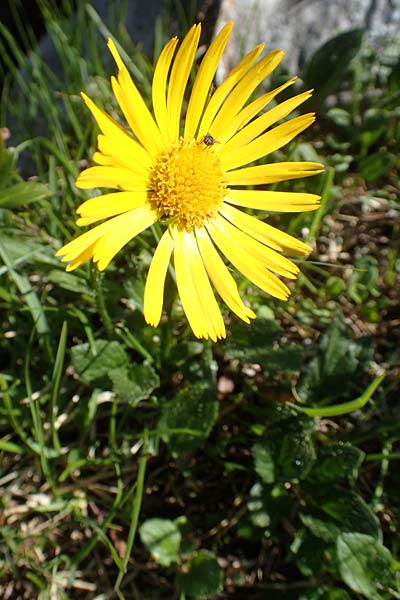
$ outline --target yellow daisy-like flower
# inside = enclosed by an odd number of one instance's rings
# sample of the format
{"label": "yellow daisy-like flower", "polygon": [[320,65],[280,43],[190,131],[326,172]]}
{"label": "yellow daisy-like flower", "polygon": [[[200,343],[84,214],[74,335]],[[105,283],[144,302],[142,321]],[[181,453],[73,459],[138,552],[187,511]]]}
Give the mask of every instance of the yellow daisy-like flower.
{"label": "yellow daisy-like flower", "polygon": [[[144,296],[144,315],[147,322],[155,327],[161,319],[166,274],[172,253],[179,296],[190,325],[196,337],[215,340],[225,337],[225,327],[210,281],[227,306],[247,323],[256,315],[243,303],[233,277],[222,259],[221,254],[241,273],[264,291],[286,301],[291,291],[275,274],[294,279],[299,268],[279,252],[306,255],[312,250],[309,246],[237,208],[242,207],[266,211],[289,212],[314,210],[320,197],[312,194],[269,191],[245,188],[312,175],[321,172],[322,165],[310,162],[290,162],[245,166],[282,147],[314,121],[314,113],[296,117],[271,128],[311,96],[311,92],[305,92],[263,111],[277,94],[294,82],[294,78],[248,103],[254,90],[279,64],[285,53],[276,49],[257,61],[264,47],[260,45],[246,55],[214,92],[210,92],[217,67],[233,26],[231,22],[222,29],[203,57],[186,105],[184,97],[200,38],[200,25],[193,25],[174,56],[178,42],[177,38],[171,39],[162,50],[155,69],[152,85],[153,115],[148,109],[111,39],[108,44],[118,69],[118,76],[111,78],[112,89],[132,132],[133,136],[82,93],[83,99],[99,125],[98,148],[92,159],[99,165],[83,170],[75,184],[81,188],[103,187],[120,190],[87,200],[77,209],[79,226],[89,225],[100,220],[106,220],[64,246],[57,252],[68,264],[68,272],[92,258],[102,272],[116,253],[134,237],[158,221],[167,225],[155,251],[147,277]],[[183,105],[185,109],[184,126],[180,128]]]}

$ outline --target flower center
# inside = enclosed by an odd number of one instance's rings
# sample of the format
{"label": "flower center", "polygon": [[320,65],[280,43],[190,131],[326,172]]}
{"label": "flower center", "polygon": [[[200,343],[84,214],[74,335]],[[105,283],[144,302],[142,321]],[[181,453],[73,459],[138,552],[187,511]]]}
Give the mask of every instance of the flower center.
{"label": "flower center", "polygon": [[148,186],[148,201],[152,209],[158,213],[160,219],[165,218],[172,219],[177,228],[181,230],[191,231],[194,226],[202,227],[207,220],[216,216],[225,194],[226,187],[223,181],[223,172],[218,155],[212,145],[199,141],[181,139],[162,151],[157,158],[151,170]]}

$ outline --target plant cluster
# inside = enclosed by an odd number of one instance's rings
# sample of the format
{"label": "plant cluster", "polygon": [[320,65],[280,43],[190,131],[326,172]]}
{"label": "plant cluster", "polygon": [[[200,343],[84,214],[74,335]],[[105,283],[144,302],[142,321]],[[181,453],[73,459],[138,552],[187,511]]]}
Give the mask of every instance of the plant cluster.
{"label": "plant cluster", "polygon": [[[270,298],[239,276],[238,288],[258,317],[249,325],[225,314],[226,341],[196,340],[174,295],[172,278],[167,278],[165,316],[156,329],[143,323],[143,293],[154,244],[150,230],[135,238],[102,275],[88,263],[72,273],[54,256],[60,245],[78,234],[73,212],[91,194],[74,186],[79,171],[89,166],[98,130],[87,114],[79,94],[82,89],[116,119],[119,113],[107,83],[111,67],[103,42],[112,34],[120,41],[123,58],[147,96],[154,63],[136,49],[117,14],[108,29],[90,4],[64,2],[62,13],[53,2],[38,3],[58,58],[54,70],[36,49],[26,55],[6,28],[0,24],[0,49],[4,70],[1,118],[3,139],[0,143],[0,537],[0,596],[15,600],[221,598],[331,600],[400,598],[399,578],[400,481],[397,463],[400,457],[399,360],[399,94],[400,42],[395,40],[378,53],[368,45],[360,31],[335,37],[313,57],[302,77],[305,90],[314,85],[319,127],[273,155],[276,160],[324,162],[325,172],[313,178],[282,183],[274,189],[321,194],[321,206],[315,213],[269,215],[269,222],[314,246],[286,303]],[[156,23],[154,57],[158,56],[172,23],[168,15]],[[27,47],[34,45],[33,32],[21,21]],[[180,12],[183,30],[195,18]]]}

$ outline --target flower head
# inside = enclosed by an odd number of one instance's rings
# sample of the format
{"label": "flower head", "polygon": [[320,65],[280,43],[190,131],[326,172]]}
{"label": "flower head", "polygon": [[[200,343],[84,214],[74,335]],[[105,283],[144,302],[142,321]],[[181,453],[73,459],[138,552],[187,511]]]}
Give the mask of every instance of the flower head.
{"label": "flower head", "polygon": [[[311,91],[299,94],[265,111],[265,107],[284,89],[294,83],[294,78],[249,103],[253,91],[276,67],[283,58],[283,51],[276,50],[259,59],[263,44],[250,51],[211,95],[210,91],[217,67],[233,26],[230,22],[219,33],[203,57],[186,104],[185,95],[200,37],[200,24],[191,28],[176,53],[177,38],[171,39],[162,50],[155,69],[152,85],[152,113],[148,108],[123,62],[113,41],[109,39],[108,46],[118,67],[118,76],[111,78],[113,92],[130,128],[130,133],[82,93],[83,99],[99,125],[98,150],[93,157],[98,166],[88,168],[79,175],[76,184],[80,188],[105,187],[119,191],[89,199],[78,207],[78,225],[89,225],[100,220],[104,221],[61,248],[57,253],[67,262],[69,272],[92,258],[100,270],[104,270],[119,250],[138,234],[160,220],[165,230],[156,248],[147,276],[144,298],[144,316],[149,324],[156,326],[161,318],[166,274],[172,254],[178,291],[184,311],[196,337],[214,340],[225,337],[225,327],[211,284],[231,310],[246,322],[255,317],[254,312],[243,303],[234,280],[222,256],[247,278],[267,293],[285,301],[291,292],[277,275],[293,279],[300,269],[281,252],[300,255],[308,254],[312,248],[245,212],[240,207],[272,212],[291,212],[312,210],[317,207],[319,198],[313,194],[267,191],[256,186],[317,174],[322,170],[322,164],[307,162],[288,162],[248,165],[285,145],[314,121],[314,113],[295,117],[271,128],[311,96]],[[185,117],[183,126],[180,119],[184,110]]]}

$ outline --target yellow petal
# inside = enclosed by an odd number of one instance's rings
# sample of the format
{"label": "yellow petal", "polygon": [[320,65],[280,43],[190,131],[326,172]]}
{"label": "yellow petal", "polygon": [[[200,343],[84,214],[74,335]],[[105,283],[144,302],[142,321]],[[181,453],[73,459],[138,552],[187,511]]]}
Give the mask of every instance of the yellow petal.
{"label": "yellow petal", "polygon": [[279,162],[281,163],[265,164],[228,171],[225,175],[227,185],[258,185],[283,181],[315,175],[322,172],[324,168],[323,164],[310,162]]}
{"label": "yellow petal", "polygon": [[233,26],[233,22],[229,22],[224,27],[210,45],[201,63],[195,78],[188,105],[185,121],[184,137],[194,138],[205,103],[220,59],[222,55],[230,35]]}
{"label": "yellow petal", "polygon": [[147,192],[116,192],[89,199],[79,206],[76,212],[82,217],[76,221],[79,226],[87,225],[99,220],[111,217],[136,208],[144,204],[147,198]]}
{"label": "yellow petal", "polygon": [[239,246],[231,240],[224,230],[223,223],[218,218],[213,221],[208,222],[206,227],[212,239],[225,255],[230,262],[247,278],[264,291],[280,299],[286,300],[290,294],[290,291],[285,284],[260,263],[258,259],[245,247]]}
{"label": "yellow petal", "polygon": [[99,271],[104,270],[112,259],[122,247],[137,235],[154,223],[157,219],[156,214],[146,206],[142,206],[111,219],[113,225],[96,243],[93,250],[93,259],[97,264]]}
{"label": "yellow petal", "polygon": [[94,166],[84,170],[79,175],[76,181],[76,187],[83,189],[87,189],[95,187],[106,187],[114,189],[133,191],[145,191],[147,183],[143,178],[139,178],[135,173],[127,169],[111,166]]}
{"label": "yellow petal", "polygon": [[156,65],[152,85],[152,98],[154,114],[164,143],[169,141],[167,108],[166,95],[168,74],[174,53],[178,42],[178,38],[174,37],[165,45],[161,52]]}
{"label": "yellow petal", "polygon": [[167,95],[167,116],[169,125],[168,128],[170,136],[170,141],[175,141],[179,139],[181,110],[185,90],[193,64],[198,44],[201,31],[201,26],[199,24],[193,26],[186,35],[177,53],[172,66]]}
{"label": "yellow petal", "polygon": [[211,280],[218,293],[229,308],[238,316],[247,323],[250,323],[250,318],[255,318],[255,313],[245,305],[239,295],[236,283],[214,246],[209,237],[205,228],[200,229],[196,229],[196,236],[198,245],[204,265]]}
{"label": "yellow petal", "polygon": [[277,105],[251,122],[235,135],[224,145],[222,152],[223,156],[238,148],[242,148],[264,132],[272,125],[284,118],[310,97],[313,92],[309,91],[295,96]]}
{"label": "yellow petal", "polygon": [[216,89],[207,105],[202,118],[198,133],[199,138],[203,136],[209,132],[212,121],[220,108],[225,99],[236,84],[248,71],[254,63],[264,48],[264,44],[260,44],[247,54],[231,71],[220,86]]}
{"label": "yellow petal", "polygon": [[215,136],[214,126],[216,131],[229,120],[235,117],[242,108],[258,85],[274,70],[281,61],[284,55],[283,50],[274,50],[261,59],[241,80],[236,86],[221,108],[210,127],[210,132]]}
{"label": "yellow petal", "polygon": [[229,189],[225,198],[226,202],[239,206],[274,212],[301,212],[313,210],[319,207],[320,196],[307,193],[285,192],[276,191],[254,190]]}
{"label": "yellow petal", "polygon": [[[294,280],[300,269],[288,259],[270,248],[248,234],[239,229],[241,223],[237,223],[237,227],[233,226],[228,220],[218,219],[218,225],[223,227],[225,234],[236,244],[238,248],[243,247],[256,259],[270,270],[283,276]],[[224,212],[222,208],[220,212],[223,216]]]}
{"label": "yellow petal", "polygon": [[225,329],[220,310],[216,301],[206,272],[197,247],[193,234],[183,231],[177,231],[174,252],[174,259],[178,292],[184,310],[194,334],[200,338],[210,338],[215,341],[226,336]]}
{"label": "yellow petal", "polygon": [[307,255],[312,251],[311,247],[291,236],[235,208],[224,203],[222,211],[224,216],[243,231],[263,243],[276,250],[285,251],[292,253],[303,255]]}
{"label": "yellow petal", "polygon": [[112,39],[108,39],[108,46],[118,67],[118,82],[113,76],[111,79],[113,90],[117,100],[133,132],[152,157],[156,155],[161,146],[161,138],[159,130],[141,94],[134,83],[130,75],[128,70],[123,62],[115,45]]}
{"label": "yellow petal", "polygon": [[166,275],[173,248],[174,242],[169,229],[166,230],[157,246],[147,275],[144,293],[144,316],[147,323],[153,326],[157,326],[160,320],[162,312],[164,288]]}
{"label": "yellow petal", "polygon": [[[128,169],[137,175],[142,181],[148,181],[150,164],[144,165],[140,157],[140,152],[135,151],[137,146],[142,151],[146,152],[138,143],[134,148],[121,145],[116,139],[100,134],[97,138],[98,148],[102,155],[109,159],[108,165],[117,166]],[[94,155],[92,159],[98,162]]]}
{"label": "yellow petal", "polygon": [[261,135],[251,142],[241,147],[232,148],[232,150],[225,153],[223,146],[220,152],[221,163],[224,170],[229,170],[239,166],[247,164],[271,153],[285,145],[315,121],[315,117],[314,113],[310,113],[292,119],[284,123]]}
{"label": "yellow petal", "polygon": [[[148,169],[151,165],[151,158],[147,151],[139,144],[115,121],[106,113],[97,107],[86,94],[82,92],[81,95],[85,103],[93,115],[103,133],[111,143],[118,147],[118,154],[123,154],[132,158],[132,161],[138,162],[143,167]],[[107,154],[109,152],[102,150]]]}
{"label": "yellow petal", "polygon": [[153,159],[157,155],[161,147],[162,139],[158,128],[140,93],[134,84],[127,70],[125,69],[118,72],[118,81],[115,77],[111,77],[111,83],[114,95],[132,131]]}
{"label": "yellow petal", "polygon": [[225,123],[221,123],[219,129],[213,123],[213,133],[215,137],[221,144],[225,144],[236,132],[240,130],[249,122],[275,98],[275,96],[292,84],[296,81],[296,76],[280,86],[256,99],[244,108],[232,119]]}
{"label": "yellow petal", "polygon": [[99,261],[98,269],[103,270],[107,265],[111,259],[124,244],[154,222],[157,217],[146,207],[140,207],[113,218],[97,226],[73,240],[58,250],[55,256],[63,256],[62,262],[73,261],[67,270],[71,270],[93,257],[96,262]]}
{"label": "yellow petal", "polygon": [[[93,248],[94,244],[92,244],[86,248],[70,263],[66,266],[66,272],[70,272],[74,270],[86,262],[91,259],[93,252]],[[65,259],[61,260],[65,261]]]}
{"label": "yellow petal", "polygon": [[[62,247],[57,251],[56,256],[63,256],[62,260],[63,262],[76,260],[80,255],[88,249],[93,247],[94,245],[101,236],[114,227],[114,218],[101,224],[82,234]],[[87,260],[91,258],[92,254],[85,259]]]}

